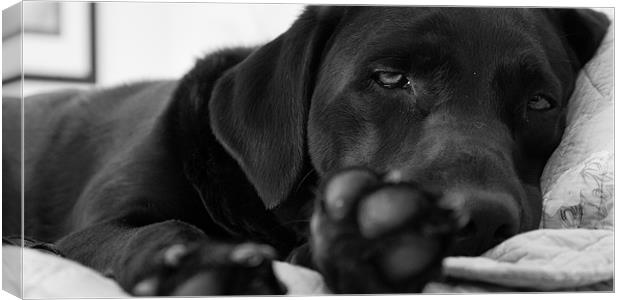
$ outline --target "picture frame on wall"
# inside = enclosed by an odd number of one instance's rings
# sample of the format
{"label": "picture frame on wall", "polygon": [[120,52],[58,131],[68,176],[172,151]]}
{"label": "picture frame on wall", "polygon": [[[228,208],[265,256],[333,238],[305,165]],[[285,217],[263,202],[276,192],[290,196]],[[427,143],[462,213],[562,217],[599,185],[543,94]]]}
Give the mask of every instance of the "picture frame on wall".
{"label": "picture frame on wall", "polygon": [[[30,1],[22,3],[23,15],[23,30],[19,21],[13,22],[6,20],[3,24],[3,32],[2,37],[5,51],[10,53],[21,52],[23,60],[4,60],[3,77],[3,84],[9,83],[20,80],[23,71],[24,80],[58,81],[71,82],[92,83],[96,82],[96,48],[95,44],[96,24],[95,3],[75,2],[57,2]],[[70,57],[73,59],[55,59],[58,57]],[[13,15],[19,18],[19,13]],[[75,26],[75,24],[82,24],[82,26]]]}

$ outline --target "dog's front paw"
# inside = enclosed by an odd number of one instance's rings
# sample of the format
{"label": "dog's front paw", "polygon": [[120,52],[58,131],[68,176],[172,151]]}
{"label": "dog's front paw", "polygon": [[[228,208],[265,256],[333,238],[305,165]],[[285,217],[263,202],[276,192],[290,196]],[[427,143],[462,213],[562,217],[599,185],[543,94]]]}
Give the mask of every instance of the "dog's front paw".
{"label": "dog's front paw", "polygon": [[368,169],[355,168],[339,172],[326,181],[319,197],[311,223],[311,243],[314,262],[324,276],[327,284],[334,293],[385,293],[420,292],[426,283],[440,274],[441,262],[448,250],[457,227],[457,222],[452,210],[439,207],[437,196],[422,190],[413,184],[397,182],[382,178]]}
{"label": "dog's front paw", "polygon": [[163,250],[157,258],[159,267],[151,274],[146,275],[143,279],[137,282],[131,290],[134,295],[143,296],[162,296],[166,295],[181,296],[204,295],[265,295],[286,294],[286,289],[277,279],[272,268],[272,261],[275,257],[275,250],[269,246],[251,243],[234,244],[208,243],[198,243],[187,245],[179,244],[173,245]]}

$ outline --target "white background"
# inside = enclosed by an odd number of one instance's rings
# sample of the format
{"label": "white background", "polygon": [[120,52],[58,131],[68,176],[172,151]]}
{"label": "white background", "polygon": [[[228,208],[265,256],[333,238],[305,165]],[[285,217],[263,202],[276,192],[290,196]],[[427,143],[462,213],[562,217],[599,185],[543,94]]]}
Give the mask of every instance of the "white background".
{"label": "white background", "polygon": [[[96,14],[97,25],[96,37],[97,51],[96,69],[97,87],[108,87],[120,84],[152,79],[177,79],[190,69],[196,59],[211,51],[228,46],[258,45],[272,39],[286,30],[301,12],[303,5],[297,4],[289,4],[293,1],[277,1],[284,4],[205,3],[172,3],[144,1],[134,2],[108,1],[98,3]],[[22,88],[25,95],[69,87],[90,88],[94,85],[57,82],[27,80]],[[78,54],[69,51],[50,56],[49,60],[69,63]],[[3,87],[3,95],[19,95],[19,84],[11,84]],[[523,0],[516,4],[521,6],[532,5],[538,6],[547,5],[539,1]],[[580,5],[587,6],[611,6],[599,1],[589,1]],[[383,3],[405,4],[410,5],[420,1],[387,1]],[[434,1],[432,5],[453,4],[457,1]],[[491,3],[491,5],[511,5],[507,3]],[[373,3],[373,1],[356,1],[356,3]],[[339,1],[340,3],[351,4],[351,2]],[[44,53],[46,49],[35,49]],[[569,5],[560,3],[554,5]],[[260,1],[246,1],[255,3]]]}
{"label": "white background", "polygon": [[[143,80],[156,79],[177,79],[190,69],[196,59],[211,51],[225,47],[258,45],[270,40],[286,30],[303,9],[303,5],[283,4],[178,3],[117,2],[102,2],[96,4],[96,70],[97,86],[106,87]],[[24,85],[24,95],[67,87],[89,88],[93,85],[57,82],[27,80]],[[68,64],[73,61],[80,51],[51,52],[42,47],[28,47],[28,53],[24,52],[26,63],[31,52],[37,52],[46,60]],[[15,95],[19,93],[18,84],[12,84],[4,87],[4,95]],[[72,26],[84,26],[77,22]],[[76,3],[63,3],[70,6]]]}
{"label": "white background", "polygon": [[196,58],[216,49],[228,46],[244,45],[248,46],[263,43],[272,39],[287,29],[301,11],[302,5],[213,4],[201,3],[102,3],[97,6],[99,10],[98,50],[100,57],[98,61],[100,84],[106,85],[144,78],[175,78],[180,76],[192,66]]}

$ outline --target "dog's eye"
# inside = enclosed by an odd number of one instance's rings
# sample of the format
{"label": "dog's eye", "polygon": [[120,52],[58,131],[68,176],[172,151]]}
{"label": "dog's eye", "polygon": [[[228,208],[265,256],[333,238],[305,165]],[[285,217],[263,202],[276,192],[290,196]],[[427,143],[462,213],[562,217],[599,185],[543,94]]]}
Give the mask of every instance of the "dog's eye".
{"label": "dog's eye", "polygon": [[555,107],[555,102],[547,97],[540,95],[536,95],[529,100],[527,105],[528,109],[528,110],[535,111],[546,111],[551,109]]}
{"label": "dog's eye", "polygon": [[390,88],[388,89],[397,88],[408,88],[412,85],[410,81],[405,74],[396,72],[384,71],[378,71],[373,74],[374,80],[380,85],[385,88]]}

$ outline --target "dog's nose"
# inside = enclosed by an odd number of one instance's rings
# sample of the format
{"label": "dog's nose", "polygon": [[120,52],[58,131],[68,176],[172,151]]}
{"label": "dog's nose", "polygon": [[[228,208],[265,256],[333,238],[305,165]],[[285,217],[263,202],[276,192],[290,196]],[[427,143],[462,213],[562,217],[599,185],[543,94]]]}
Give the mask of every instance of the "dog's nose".
{"label": "dog's nose", "polygon": [[515,198],[507,193],[477,192],[461,195],[460,209],[464,215],[462,228],[457,234],[453,255],[478,255],[498,244],[517,233],[519,229],[520,220],[518,205]]}

